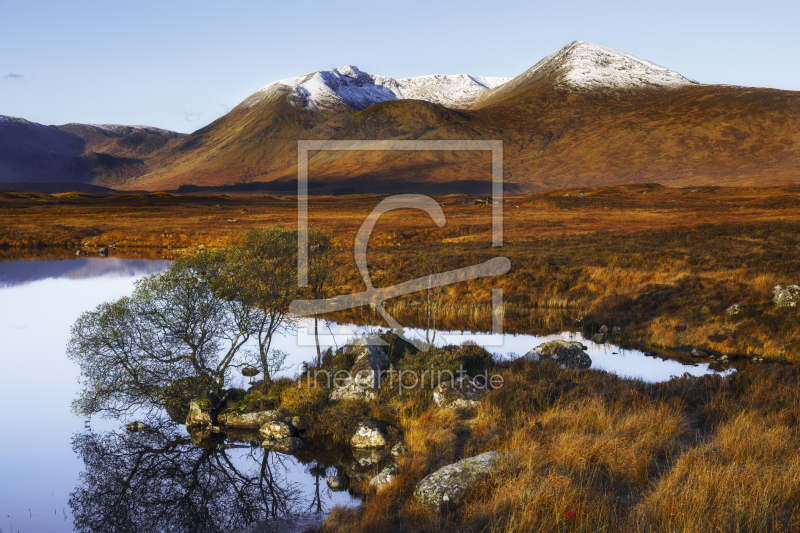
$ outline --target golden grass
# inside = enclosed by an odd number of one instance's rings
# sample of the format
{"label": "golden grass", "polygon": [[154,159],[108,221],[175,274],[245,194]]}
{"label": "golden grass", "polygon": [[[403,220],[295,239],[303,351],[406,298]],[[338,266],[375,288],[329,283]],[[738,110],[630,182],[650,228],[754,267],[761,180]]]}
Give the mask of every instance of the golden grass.
{"label": "golden grass", "polygon": [[688,532],[707,532],[710,522],[723,531],[782,531],[781,525],[791,521],[796,529],[800,526],[800,458],[796,452],[800,443],[797,430],[764,418],[752,412],[744,412],[720,426],[713,437],[706,443],[683,454],[674,466],[644,499],[635,511],[640,528],[653,527],[658,530],[676,530]]}
{"label": "golden grass", "polygon": [[[451,202],[465,197],[441,197],[448,224],[436,229],[426,214],[409,210],[387,213],[378,223],[369,244],[368,261],[372,283],[379,288],[427,274],[420,257],[439,255],[442,269],[460,268],[504,254],[513,264],[509,274],[493,280],[479,279],[447,287],[440,302],[440,329],[491,329],[491,289],[503,288],[506,331],[545,334],[564,329],[582,315],[588,334],[604,324],[625,326],[625,337],[659,347],[694,347],[734,357],[757,355],[780,360],[800,360],[800,329],[796,328],[798,309],[776,309],[771,301],[774,285],[800,283],[800,187],[738,188],[703,187],[699,193],[650,185],[574,189],[569,197],[562,191],[506,198],[503,249],[489,247],[492,207]],[[280,224],[293,228],[297,216],[295,199],[269,196],[212,196],[127,194],[111,198],[66,195],[57,205],[53,195],[0,193],[0,259],[45,254],[73,257],[77,247],[94,254],[97,245],[115,244],[112,255],[172,256],[223,245],[248,228]],[[359,227],[381,196],[313,197],[309,205],[310,221],[316,228],[333,234],[338,248],[336,294],[364,291],[364,283],[356,268],[352,248]],[[406,326],[422,326],[425,315],[419,295],[410,295],[387,302],[386,308]],[[367,310],[356,310],[334,318],[364,322],[377,317]],[[736,302],[746,309],[740,317],[727,318],[725,308]]]}
{"label": "golden grass", "polygon": [[[591,371],[568,371],[547,363],[531,366],[519,362],[498,368],[510,388],[495,389],[477,410],[457,412],[428,409],[411,411],[398,420],[411,451],[400,458],[401,469],[390,488],[375,495],[364,484],[365,502],[359,510],[333,512],[321,529],[333,532],[403,531],[503,533],[581,531],[644,532],[787,532],[800,530],[800,399],[800,372],[794,367],[750,367],[734,378],[683,378],[650,386]],[[412,496],[416,483],[442,465],[492,449],[508,454],[497,473],[482,478],[469,489],[460,508],[442,513],[415,503]],[[408,399],[397,398],[390,404],[401,411]]]}

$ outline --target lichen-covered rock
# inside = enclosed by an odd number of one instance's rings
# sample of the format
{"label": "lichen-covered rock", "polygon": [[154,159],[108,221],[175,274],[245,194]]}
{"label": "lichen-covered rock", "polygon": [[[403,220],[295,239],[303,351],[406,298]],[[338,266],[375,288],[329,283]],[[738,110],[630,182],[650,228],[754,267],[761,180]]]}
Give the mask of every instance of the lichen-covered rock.
{"label": "lichen-covered rock", "polygon": [[338,476],[328,476],[326,480],[327,485],[331,490],[336,491],[344,489],[342,479]]}
{"label": "lichen-covered rock", "polygon": [[704,358],[708,357],[708,355],[705,351],[694,348],[691,352],[691,357],[696,358]]}
{"label": "lichen-covered rock", "polygon": [[374,448],[386,446],[388,444],[389,438],[386,432],[386,425],[380,422],[367,420],[360,423],[351,439],[351,445],[355,448]]}
{"label": "lichen-covered rock", "polygon": [[583,351],[584,347],[580,342],[572,341],[554,340],[542,344],[531,350],[523,356],[526,360],[536,362],[546,359],[551,359],[563,367],[561,368],[577,368],[582,369],[589,368],[592,363],[591,358]]}
{"label": "lichen-covered rock", "polygon": [[356,400],[369,401],[375,397],[375,392],[379,387],[383,371],[388,369],[390,362],[385,350],[372,339],[364,336],[354,342],[351,349],[355,352],[355,362],[346,379],[337,380],[330,396],[331,400]]}
{"label": "lichen-covered rock", "polygon": [[209,411],[210,406],[208,400],[204,399],[197,399],[191,401],[189,405],[189,412],[186,419],[185,425],[188,427],[202,427],[212,425],[211,417]]}
{"label": "lichen-covered rock", "polygon": [[606,341],[606,334],[601,332],[596,334],[592,337],[592,341],[598,344],[604,344]]}
{"label": "lichen-covered rock", "polygon": [[611,332],[613,336],[617,336],[621,335],[622,331],[622,328],[619,326],[614,326],[611,331]]}
{"label": "lichen-covered rock", "polygon": [[434,401],[438,407],[447,409],[466,408],[478,406],[486,392],[485,388],[480,387],[467,377],[463,377],[450,381],[446,381],[441,383],[434,389],[433,396]]}
{"label": "lichen-covered rock", "polygon": [[371,479],[369,486],[375,488],[377,492],[380,492],[389,486],[394,481],[395,475],[400,466],[396,464],[392,464],[383,469],[381,472]]}
{"label": "lichen-covered rock", "polygon": [[147,425],[139,421],[135,421],[130,423],[125,426],[125,429],[130,432],[134,432],[141,431],[147,428]]}
{"label": "lichen-covered rock", "polygon": [[459,461],[441,468],[424,478],[417,486],[414,493],[415,500],[420,503],[433,505],[439,508],[446,505],[457,505],[468,487],[482,475],[489,474],[495,471],[498,467],[503,455],[496,452],[487,452],[480,455]]}
{"label": "lichen-covered rock", "polygon": [[261,442],[262,447],[267,448],[271,448],[275,446],[279,441],[276,439],[272,437],[267,437]]}
{"label": "lichen-covered rock", "polygon": [[609,333],[609,327],[606,325],[602,325],[599,330],[600,333],[607,334]]}
{"label": "lichen-covered rock", "polygon": [[725,312],[727,315],[732,316],[739,315],[742,311],[741,306],[738,304],[733,304],[726,309]]}
{"label": "lichen-covered rock", "polygon": [[334,387],[331,392],[329,398],[332,400],[348,400],[363,401],[367,402],[373,400],[376,396],[376,392],[370,387],[365,387],[358,385],[351,381],[349,381],[339,386]]}
{"label": "lichen-covered rock", "polygon": [[256,429],[260,428],[265,424],[274,420],[281,418],[281,413],[276,410],[269,410],[246,413],[241,413],[225,411],[221,412],[218,416],[218,423],[223,426],[239,428],[249,428]]}
{"label": "lichen-covered rock", "polygon": [[800,286],[796,285],[783,286],[779,285],[773,288],[773,302],[779,307],[797,307],[800,303]]}
{"label": "lichen-covered rock", "polygon": [[177,423],[185,423],[189,412],[189,408],[191,400],[202,396],[207,388],[203,379],[196,377],[188,377],[175,380],[160,391],[159,396],[170,419]]}
{"label": "lichen-covered rock", "polygon": [[272,450],[281,453],[285,454],[289,454],[294,453],[304,448],[305,446],[304,442],[300,438],[294,437],[287,437],[279,440],[272,448]]}
{"label": "lichen-covered rock", "polygon": [[399,442],[392,447],[391,451],[391,455],[397,457],[407,452],[407,448],[403,442]]}
{"label": "lichen-covered rock", "polygon": [[280,440],[289,437],[295,437],[297,434],[297,428],[292,425],[291,423],[284,420],[274,420],[264,424],[259,430],[259,433],[265,438],[271,437]]}
{"label": "lichen-covered rock", "polygon": [[354,365],[350,371],[351,375],[358,385],[369,386],[376,389],[380,386],[381,371],[385,370],[389,367],[390,361],[386,352],[383,347],[378,345],[373,339],[365,337],[359,339],[354,343],[353,348],[356,356]]}

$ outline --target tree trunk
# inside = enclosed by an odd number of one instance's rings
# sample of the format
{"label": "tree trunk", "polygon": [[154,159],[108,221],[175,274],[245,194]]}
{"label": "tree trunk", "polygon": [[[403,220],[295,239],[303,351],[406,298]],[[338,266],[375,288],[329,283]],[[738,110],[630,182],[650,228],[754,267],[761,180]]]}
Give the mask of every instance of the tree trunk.
{"label": "tree trunk", "polygon": [[316,345],[317,355],[317,361],[316,368],[319,369],[321,368],[321,352],[318,333],[318,319],[315,314],[314,321],[314,328]]}

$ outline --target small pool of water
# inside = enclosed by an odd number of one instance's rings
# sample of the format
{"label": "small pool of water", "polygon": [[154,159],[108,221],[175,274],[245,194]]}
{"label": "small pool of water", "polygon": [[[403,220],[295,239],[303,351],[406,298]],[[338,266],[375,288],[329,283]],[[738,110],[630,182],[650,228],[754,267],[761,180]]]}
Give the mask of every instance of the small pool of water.
{"label": "small pool of water", "polygon": [[[325,476],[336,472],[349,477],[373,475],[380,464],[381,457],[356,457],[349,449],[332,456],[325,451],[310,449],[293,457],[265,451],[257,444],[258,436],[227,435],[224,449],[195,446],[183,425],[157,420],[147,431],[131,433],[122,430],[119,420],[79,419],[69,411],[77,392],[78,369],[64,356],[72,325],[81,313],[101,304],[131,294],[135,280],[168,268],[169,261],[110,258],[0,262],[0,362],[4,380],[0,392],[7,431],[0,456],[0,527],[4,532],[71,532],[77,524],[96,531],[182,530],[190,523],[207,523],[226,531],[297,531],[322,519],[335,505],[357,505],[359,500],[347,492],[331,492],[325,484]],[[574,332],[548,336],[479,334],[458,332],[438,332],[437,343],[457,344],[470,340],[505,358],[520,355],[544,342],[557,338],[584,342],[594,368],[655,383],[688,373],[696,375],[714,372],[707,363],[686,364],[679,361],[648,356],[640,351],[593,343]],[[291,354],[285,374],[296,375],[304,361],[315,360],[316,349],[310,320],[304,320],[296,332],[276,339],[273,346]],[[338,346],[374,328],[322,323],[322,344]],[[113,500],[110,495],[128,479],[138,479],[127,498]],[[240,376],[233,385],[247,388],[247,380]],[[149,470],[134,470],[135,464],[146,464]],[[159,519],[159,529],[149,527]],[[109,521],[98,524],[96,516]]]}
{"label": "small pool of water", "polygon": [[[592,359],[591,368],[601,370],[627,378],[653,383],[665,381],[686,374],[700,376],[710,373],[725,375],[736,370],[732,368],[719,372],[712,368],[708,362],[687,363],[680,360],[652,355],[640,350],[620,347],[614,344],[599,344],[577,332],[567,331],[552,335],[540,336],[524,334],[503,334],[499,335],[458,331],[446,331],[436,333],[436,345],[459,344],[469,341],[484,347],[489,351],[505,359],[515,359],[543,343],[554,340],[579,341],[586,347],[585,351]],[[281,339],[281,346],[298,346],[292,351],[303,356],[292,358],[293,369],[306,361],[312,360],[316,356],[313,323],[308,319],[299,324],[297,335]],[[320,341],[325,345],[343,346],[350,339],[370,333],[376,328],[324,323],[321,327]],[[424,330],[409,328],[403,333],[409,338],[424,339]]]}

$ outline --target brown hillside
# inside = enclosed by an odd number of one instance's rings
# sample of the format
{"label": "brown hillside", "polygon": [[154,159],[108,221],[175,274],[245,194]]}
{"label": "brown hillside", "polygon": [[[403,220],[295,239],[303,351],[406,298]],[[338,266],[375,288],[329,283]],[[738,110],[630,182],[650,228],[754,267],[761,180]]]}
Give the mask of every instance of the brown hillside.
{"label": "brown hillside", "polygon": [[[690,86],[682,89],[617,92],[571,92],[556,89],[546,77],[516,88],[498,102],[484,99],[479,109],[456,111],[426,102],[410,100],[384,102],[355,113],[329,116],[295,108],[283,99],[270,99],[247,109],[238,109],[180,142],[161,156],[162,167],[125,184],[128,189],[171,189],[183,184],[218,185],[238,182],[284,180],[296,177],[296,141],[302,139],[479,139],[504,140],[504,175],[509,192],[531,192],[562,187],[591,186],[652,181],[674,186],[710,184],[742,186],[791,183],[800,180],[800,92],[725,86]],[[358,186],[365,192],[387,192],[444,183],[438,192],[485,192],[477,182],[489,180],[489,158],[487,153],[321,152],[310,159],[310,179]]]}
{"label": "brown hillside", "polygon": [[[715,86],[699,86],[676,90],[602,94],[568,93],[535,86],[500,103],[468,112],[454,112],[428,103],[399,101],[380,104],[355,114],[333,138],[380,139],[498,139],[504,141],[504,176],[512,191],[532,192],[562,187],[593,186],[651,181],[676,186],[708,184],[748,185],[792,183],[800,178],[800,94],[784,91]],[[387,181],[399,176],[405,179],[451,181],[463,179],[475,164],[471,176],[489,178],[488,159],[480,166],[478,155],[461,154],[349,153],[323,152],[311,161],[327,179],[338,177],[384,176]]]}

